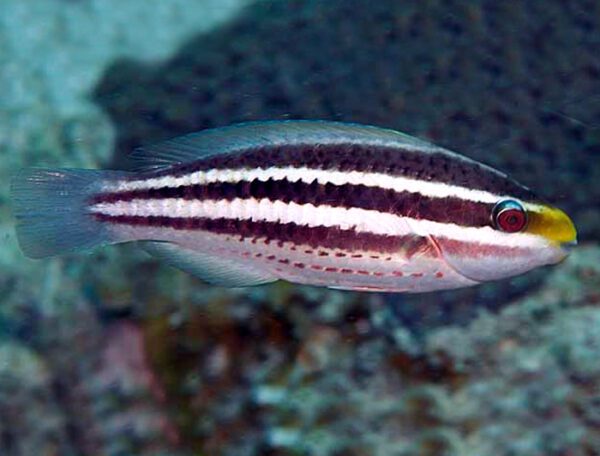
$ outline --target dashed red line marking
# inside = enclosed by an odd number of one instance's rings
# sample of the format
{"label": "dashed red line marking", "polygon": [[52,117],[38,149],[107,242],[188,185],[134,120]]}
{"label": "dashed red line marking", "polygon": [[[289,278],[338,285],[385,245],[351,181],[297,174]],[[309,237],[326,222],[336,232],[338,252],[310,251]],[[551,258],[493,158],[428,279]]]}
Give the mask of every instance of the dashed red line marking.
{"label": "dashed red line marking", "polygon": [[[371,254],[337,252],[317,251],[310,249],[306,249],[302,251],[309,255],[316,254],[322,257],[334,256],[340,258],[348,257],[357,259],[364,258],[369,258],[377,260],[390,261],[394,260],[392,256],[382,257],[381,255]],[[277,241],[266,238],[260,238],[256,237],[249,240],[253,244],[257,244],[259,241],[266,245],[276,244],[280,248],[285,248],[287,243],[281,241]],[[289,248],[292,251],[299,251],[298,247],[294,245],[290,245]],[[248,238],[240,237],[239,242],[247,242]],[[267,259],[272,260],[271,256],[267,257]],[[258,258],[262,257],[259,255],[254,255]]]}
{"label": "dashed red line marking", "polygon": [[[397,277],[402,277],[406,275],[402,271],[396,270],[388,274],[378,271],[357,270],[349,268],[341,268],[330,266],[325,267],[323,266],[314,264],[310,265],[300,262],[294,262],[291,266],[301,269],[308,267],[313,270],[320,271],[338,273],[349,274],[372,275],[376,277],[382,277],[391,275]],[[277,260],[278,263],[287,265],[290,264],[290,260],[286,258],[278,258],[274,255],[269,255],[264,258],[270,261]],[[253,256],[256,258],[261,258],[265,255],[261,253],[255,253],[248,251],[243,251],[240,256],[247,258]],[[421,272],[415,272],[410,274],[411,277],[416,278],[420,278],[425,276],[425,273]],[[437,278],[443,278],[445,273],[438,271],[433,275]],[[329,253],[320,250],[319,256],[329,256]],[[349,255],[338,252],[336,256],[341,257]],[[356,254],[351,256],[358,259],[364,255]],[[276,271],[283,272],[281,268],[276,268]]]}
{"label": "dashed red line marking", "polygon": [[437,273],[436,271],[435,277],[438,278],[443,278],[444,276],[443,272],[439,271]]}

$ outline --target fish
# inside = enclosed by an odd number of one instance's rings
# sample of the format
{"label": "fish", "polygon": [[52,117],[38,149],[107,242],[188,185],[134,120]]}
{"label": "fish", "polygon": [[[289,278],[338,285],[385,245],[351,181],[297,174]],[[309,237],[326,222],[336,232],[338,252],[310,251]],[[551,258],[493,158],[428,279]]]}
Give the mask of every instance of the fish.
{"label": "fish", "polygon": [[346,290],[417,293],[459,288],[519,275],[535,268],[563,261],[577,241],[576,227],[566,213],[540,199],[535,193],[498,170],[432,143],[393,130],[366,125],[316,120],[288,120],[245,123],[196,132],[137,149],[131,155],[138,165],[133,171],[30,168],[19,171],[12,180],[11,189],[18,242],[26,257],[41,258],[77,251],[89,251],[100,245],[135,242],[152,255],[215,286],[240,287],[264,284],[279,280]]}

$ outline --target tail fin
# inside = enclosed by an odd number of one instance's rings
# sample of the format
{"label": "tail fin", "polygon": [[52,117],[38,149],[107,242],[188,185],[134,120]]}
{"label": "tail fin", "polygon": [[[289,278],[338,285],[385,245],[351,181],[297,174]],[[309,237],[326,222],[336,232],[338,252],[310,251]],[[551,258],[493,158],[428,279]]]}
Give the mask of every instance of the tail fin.
{"label": "tail fin", "polygon": [[111,242],[110,233],[98,222],[86,212],[87,199],[99,189],[100,182],[118,177],[123,177],[126,173],[121,172],[73,169],[49,169],[33,168],[22,170],[12,178],[11,191],[14,213],[17,219],[17,237],[22,250],[29,258],[41,258],[78,250],[84,250]]}

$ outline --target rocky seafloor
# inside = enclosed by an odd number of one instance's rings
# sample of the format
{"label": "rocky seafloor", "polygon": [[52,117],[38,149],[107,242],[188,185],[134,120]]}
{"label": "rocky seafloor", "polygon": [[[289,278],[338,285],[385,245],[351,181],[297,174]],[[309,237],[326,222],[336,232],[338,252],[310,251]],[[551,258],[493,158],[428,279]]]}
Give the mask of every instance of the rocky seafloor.
{"label": "rocky seafloor", "polygon": [[233,292],[203,286],[165,271],[158,275],[162,286],[184,286],[195,291],[182,300],[161,286],[143,316],[102,318],[86,301],[53,317],[39,317],[31,323],[29,339],[4,338],[0,345],[0,443],[1,454],[218,455],[524,455],[596,455],[600,449],[600,261],[600,247],[582,246],[546,276],[541,287],[494,314],[484,310],[467,324],[451,324],[431,329],[417,340],[380,296],[290,286],[281,284]]}
{"label": "rocky seafloor", "polygon": [[238,121],[269,118],[322,118],[363,122],[392,127],[432,140],[503,169],[568,211],[578,226],[582,243],[563,264],[507,281],[460,291],[412,296],[349,293],[283,284],[240,290],[217,289],[154,261],[130,246],[109,247],[92,254],[36,262],[25,259],[17,249],[6,186],[0,187],[0,442],[0,455],[358,455],[600,456],[600,190],[600,52],[600,6],[594,1],[505,2],[401,1],[196,1],[6,0],[0,3],[0,79],[5,90],[0,98],[0,178],[5,183],[18,167],[35,165],[97,167],[122,165],[124,153],[135,146],[185,132]]}

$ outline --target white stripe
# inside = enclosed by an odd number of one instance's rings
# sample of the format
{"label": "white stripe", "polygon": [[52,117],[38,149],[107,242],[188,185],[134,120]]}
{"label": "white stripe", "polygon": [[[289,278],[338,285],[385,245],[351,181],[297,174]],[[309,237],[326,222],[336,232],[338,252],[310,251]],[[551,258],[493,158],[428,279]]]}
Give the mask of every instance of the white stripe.
{"label": "white stripe", "polygon": [[330,227],[338,227],[342,229],[354,229],[358,232],[369,232],[374,234],[400,236],[414,234],[422,236],[432,235],[437,237],[465,241],[475,241],[486,244],[513,247],[538,247],[546,245],[541,237],[524,233],[514,233],[510,234],[499,232],[489,227],[464,227],[456,225],[409,218],[378,211],[355,208],[344,208],[321,205],[287,203],[265,199],[235,199],[231,201],[219,200],[189,200],[174,198],[156,200],[136,199],[127,202],[99,203],[89,208],[94,212],[112,216],[136,216],[191,217],[221,218],[298,224],[313,227],[319,226]]}
{"label": "white stripe", "polygon": [[291,182],[303,182],[309,184],[316,181],[321,184],[346,185],[364,185],[368,187],[377,187],[398,192],[405,192],[418,193],[424,196],[440,198],[455,197],[474,202],[495,203],[501,199],[511,197],[507,195],[499,195],[480,190],[476,190],[444,183],[432,182],[381,173],[368,173],[355,171],[345,172],[293,167],[277,168],[273,167],[265,169],[250,169],[197,171],[187,175],[177,177],[165,176],[143,180],[123,181],[116,183],[108,183],[103,190],[107,192],[120,192],[161,188],[171,188],[192,185],[203,185],[213,183],[231,183],[257,180],[261,181],[286,179]]}

